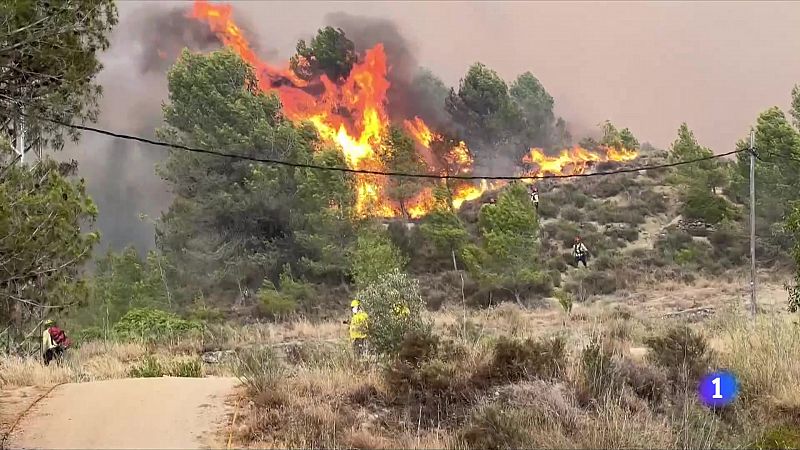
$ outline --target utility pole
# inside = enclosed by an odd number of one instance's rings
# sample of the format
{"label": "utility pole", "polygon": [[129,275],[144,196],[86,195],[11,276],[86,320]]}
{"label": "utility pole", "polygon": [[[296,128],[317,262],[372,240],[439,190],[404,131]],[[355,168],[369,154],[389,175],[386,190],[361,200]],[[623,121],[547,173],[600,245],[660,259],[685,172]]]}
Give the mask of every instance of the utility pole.
{"label": "utility pole", "polygon": [[22,116],[20,115],[15,124],[16,146],[16,152],[19,157],[20,164],[24,163],[25,143],[25,129],[24,120]]}
{"label": "utility pole", "polygon": [[752,318],[755,318],[757,310],[756,293],[756,271],[755,248],[755,223],[756,219],[755,210],[755,182],[754,178],[755,174],[755,148],[754,144],[755,138],[755,132],[751,130],[749,147],[750,157],[750,178],[749,182],[750,198],[750,246],[751,268],[751,278],[750,282],[751,292],[751,312]]}

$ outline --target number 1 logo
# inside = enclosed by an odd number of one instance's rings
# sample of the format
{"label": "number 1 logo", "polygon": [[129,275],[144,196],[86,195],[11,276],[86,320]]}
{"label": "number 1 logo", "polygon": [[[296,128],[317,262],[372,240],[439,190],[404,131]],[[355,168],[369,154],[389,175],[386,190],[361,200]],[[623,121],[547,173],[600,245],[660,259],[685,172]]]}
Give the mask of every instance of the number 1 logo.
{"label": "number 1 logo", "polygon": [[738,381],[732,373],[725,371],[720,371],[709,374],[703,377],[698,387],[698,396],[702,403],[709,407],[720,407],[728,405],[735,400],[739,390],[739,386]]}
{"label": "number 1 logo", "polygon": [[715,387],[715,394],[711,397],[714,399],[723,399],[723,397],[720,392],[721,381],[721,377],[717,377],[712,380],[712,382]]}

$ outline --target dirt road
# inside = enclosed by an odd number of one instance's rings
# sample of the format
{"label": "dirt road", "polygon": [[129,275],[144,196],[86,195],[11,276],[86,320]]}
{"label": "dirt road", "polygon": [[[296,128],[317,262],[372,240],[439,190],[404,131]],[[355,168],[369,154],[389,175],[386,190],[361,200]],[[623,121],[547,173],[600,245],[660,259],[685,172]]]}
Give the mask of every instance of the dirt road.
{"label": "dirt road", "polygon": [[225,402],[238,382],[235,378],[140,378],[60,385],[25,415],[6,444],[10,448],[176,448],[225,447],[219,433],[226,425],[228,407]]}

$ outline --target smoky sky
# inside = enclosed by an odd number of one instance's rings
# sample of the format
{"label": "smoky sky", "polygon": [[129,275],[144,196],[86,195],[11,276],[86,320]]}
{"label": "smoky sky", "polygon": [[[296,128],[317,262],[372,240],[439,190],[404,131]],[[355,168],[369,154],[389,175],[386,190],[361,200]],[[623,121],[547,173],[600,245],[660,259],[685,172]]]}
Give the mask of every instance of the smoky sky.
{"label": "smoky sky", "polygon": [[[509,82],[524,71],[531,71],[554,97],[556,113],[568,121],[574,136],[578,139],[606,119],[632,130],[640,140],[664,148],[674,140],[680,123],[686,121],[701,143],[719,153],[731,150],[760,112],[774,105],[787,109],[792,86],[800,80],[800,2],[476,2],[278,2],[233,2],[236,20],[245,22],[253,43],[263,57],[274,62],[285,61],[293,52],[298,39],[309,39],[324,25],[341,26],[356,43],[365,45],[379,38],[385,40],[396,85],[407,83],[417,65],[428,68],[450,86],[456,86],[471,63],[481,62],[494,69]],[[205,49],[215,43],[200,27],[185,23],[181,12],[191,7],[191,2],[119,2],[120,22],[113,36],[111,49],[101,58],[106,67],[97,79],[105,87],[99,126],[150,137],[161,121],[161,104],[166,98],[166,71],[182,44]],[[140,212],[155,217],[170,204],[169,192],[152,167],[164,156],[163,150],[119,142],[85,133],[81,142],[64,153],[80,161],[80,171],[100,209],[99,229],[104,233],[104,243],[117,248],[131,242],[142,248],[152,247],[153,227],[137,218]],[[152,48],[156,43],[167,57],[162,59]],[[401,97],[392,95],[397,108],[404,108]]]}

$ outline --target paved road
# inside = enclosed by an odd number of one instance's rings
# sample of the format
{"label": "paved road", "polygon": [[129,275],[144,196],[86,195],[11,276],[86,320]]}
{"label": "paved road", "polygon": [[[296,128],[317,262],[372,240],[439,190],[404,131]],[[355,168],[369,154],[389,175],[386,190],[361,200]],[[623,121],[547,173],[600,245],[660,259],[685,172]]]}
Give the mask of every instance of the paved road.
{"label": "paved road", "polygon": [[228,408],[225,403],[238,381],[232,378],[139,378],[60,385],[27,413],[9,440],[8,448],[117,448],[157,448],[161,449],[174,448],[224,447],[220,433],[226,426]]}

